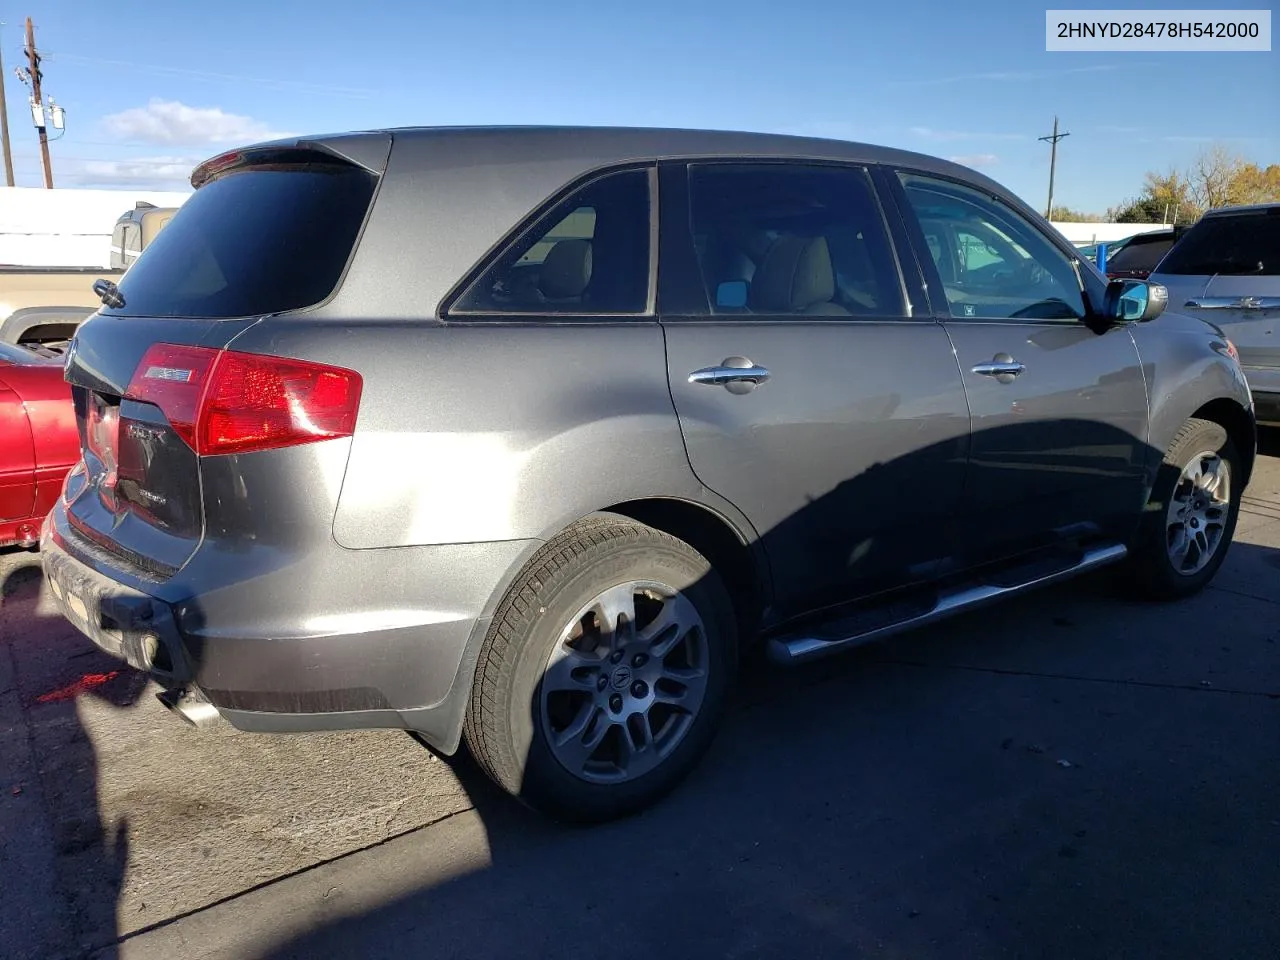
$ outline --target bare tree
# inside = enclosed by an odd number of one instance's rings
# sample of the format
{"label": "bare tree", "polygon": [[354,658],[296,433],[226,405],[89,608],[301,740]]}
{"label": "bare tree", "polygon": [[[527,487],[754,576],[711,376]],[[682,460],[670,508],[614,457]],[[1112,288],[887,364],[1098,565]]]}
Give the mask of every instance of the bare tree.
{"label": "bare tree", "polygon": [[1216,144],[1199,154],[1189,170],[1187,177],[1193,199],[1201,209],[1206,210],[1227,205],[1233,202],[1232,189],[1237,182],[1245,162],[1241,157],[1232,154],[1224,145]]}

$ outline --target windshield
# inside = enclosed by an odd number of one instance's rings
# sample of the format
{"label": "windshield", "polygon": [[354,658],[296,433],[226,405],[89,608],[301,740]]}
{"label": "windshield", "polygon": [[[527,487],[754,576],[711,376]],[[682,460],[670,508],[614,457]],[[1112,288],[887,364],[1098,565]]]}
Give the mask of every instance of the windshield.
{"label": "windshield", "polygon": [[226,318],[268,314],[314,305],[330,295],[343,272],[372,197],[375,177],[348,164],[315,164],[244,168],[221,176],[198,189],[118,282],[124,306],[103,308],[103,314],[161,317]]}
{"label": "windshield", "polygon": [[1202,275],[1273,276],[1280,275],[1280,216],[1276,215],[1279,211],[1205,217],[1187,232],[1159,266],[1159,273],[1173,275]]}

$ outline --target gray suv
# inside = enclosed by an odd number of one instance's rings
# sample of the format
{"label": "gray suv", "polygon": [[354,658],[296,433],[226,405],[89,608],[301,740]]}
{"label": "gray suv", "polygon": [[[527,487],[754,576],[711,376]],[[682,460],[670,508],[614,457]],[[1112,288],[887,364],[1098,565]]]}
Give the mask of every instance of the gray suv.
{"label": "gray suv", "polygon": [[1206,213],[1156,266],[1149,279],[1166,287],[1174,307],[1191,315],[1199,315],[1219,326],[1236,342],[1242,364],[1254,395],[1259,422],[1280,427],[1280,344],[1275,333],[1280,329],[1280,203],[1217,208]]}
{"label": "gray suv", "polygon": [[402,129],[274,142],[217,156],[194,171],[195,193],[117,285],[99,282],[103,307],[80,327],[67,360],[84,450],[42,532],[43,564],[60,610],[98,645],[159,680],[166,704],[197,724],[219,716],[247,732],[404,727],[447,755],[464,745],[500,786],[561,819],[602,820],[640,809],[676,785],[710,745],[743,654],[758,650],[785,664],[812,659],[1113,562],[1147,595],[1176,599],[1202,588],[1224,561],[1255,454],[1252,398],[1230,343],[1213,325],[1167,312],[1158,285],[1107,281],[1038,215],[992,180],[947,161],[868,145],[763,135],[650,129]]}

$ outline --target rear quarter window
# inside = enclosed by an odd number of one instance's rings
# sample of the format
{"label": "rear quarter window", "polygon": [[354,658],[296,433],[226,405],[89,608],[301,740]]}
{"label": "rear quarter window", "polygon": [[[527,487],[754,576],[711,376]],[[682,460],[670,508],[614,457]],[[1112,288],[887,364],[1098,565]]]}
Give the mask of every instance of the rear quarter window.
{"label": "rear quarter window", "polygon": [[240,168],[202,185],[151,243],[119,282],[124,307],[101,309],[104,314],[162,317],[229,318],[269,314],[311,306],[325,300],[337,286],[357,239],[373,195],[376,178],[366,171],[339,162]]}

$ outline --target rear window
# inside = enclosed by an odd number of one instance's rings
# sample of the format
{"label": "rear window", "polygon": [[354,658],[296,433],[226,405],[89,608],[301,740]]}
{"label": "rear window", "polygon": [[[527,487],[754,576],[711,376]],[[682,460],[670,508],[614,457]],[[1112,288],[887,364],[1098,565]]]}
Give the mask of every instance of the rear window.
{"label": "rear window", "polygon": [[1152,271],[1161,258],[1173,247],[1173,236],[1150,239],[1134,238],[1113,256],[1107,258],[1106,265],[1108,270],[1121,271]]}
{"label": "rear window", "polygon": [[1280,276],[1280,215],[1273,211],[1261,213],[1205,217],[1187,232],[1160,265],[1160,274],[1181,275]]}
{"label": "rear window", "polygon": [[227,318],[268,314],[310,306],[325,300],[335,288],[349,258],[374,192],[375,176],[344,163],[247,167],[229,172],[199,188],[119,281],[124,307],[101,309],[104,314],[162,317]]}

